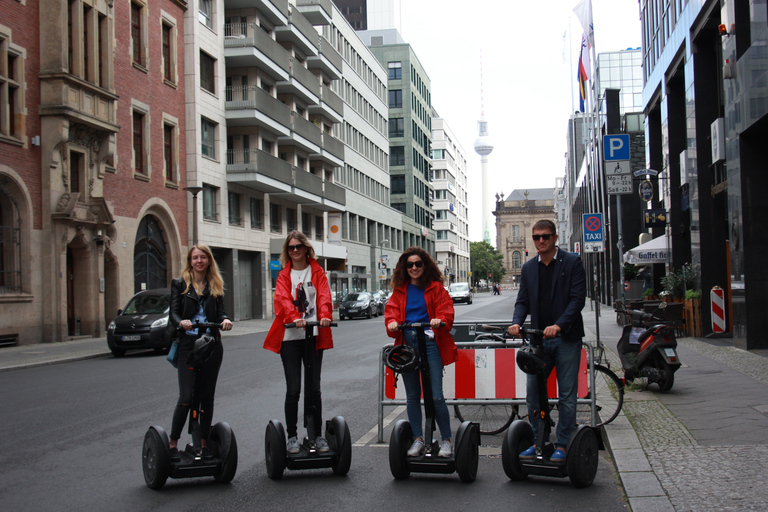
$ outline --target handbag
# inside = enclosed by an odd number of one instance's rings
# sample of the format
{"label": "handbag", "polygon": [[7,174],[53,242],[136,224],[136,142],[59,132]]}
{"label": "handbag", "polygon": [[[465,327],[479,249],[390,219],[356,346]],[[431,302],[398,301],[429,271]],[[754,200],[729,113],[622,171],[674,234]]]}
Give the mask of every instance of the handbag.
{"label": "handbag", "polygon": [[175,338],[168,352],[167,359],[169,363],[171,363],[174,368],[178,368],[178,357],[179,359],[178,350],[178,338]]}

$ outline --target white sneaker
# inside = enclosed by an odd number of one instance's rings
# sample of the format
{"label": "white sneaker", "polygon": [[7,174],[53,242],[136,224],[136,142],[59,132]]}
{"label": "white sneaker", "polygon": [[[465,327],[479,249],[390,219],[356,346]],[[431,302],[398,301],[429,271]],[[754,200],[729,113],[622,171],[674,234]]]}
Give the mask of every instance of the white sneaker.
{"label": "white sneaker", "polygon": [[317,451],[322,453],[327,452],[330,450],[329,446],[326,440],[322,437],[317,437],[315,446]]}
{"label": "white sneaker", "polygon": [[417,437],[413,442],[413,443],[410,449],[408,450],[407,455],[411,457],[415,457],[424,454],[425,445],[423,439]]}
{"label": "white sneaker", "polygon": [[293,437],[289,438],[287,442],[286,449],[288,453],[295,454],[299,453],[300,449],[297,437],[293,436]]}
{"label": "white sneaker", "polygon": [[442,441],[438,455],[438,457],[448,458],[452,456],[452,447],[450,438]]}

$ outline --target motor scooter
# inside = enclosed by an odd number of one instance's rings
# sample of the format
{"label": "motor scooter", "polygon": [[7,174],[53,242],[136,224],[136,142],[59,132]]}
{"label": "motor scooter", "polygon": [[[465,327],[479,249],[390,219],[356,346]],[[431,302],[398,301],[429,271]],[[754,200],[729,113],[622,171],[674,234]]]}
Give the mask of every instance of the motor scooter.
{"label": "motor scooter", "polygon": [[674,383],[674,375],[681,365],[676,349],[677,345],[675,333],[675,327],[665,322],[660,313],[666,308],[667,302],[661,302],[656,310],[651,313],[624,308],[619,300],[614,305],[617,313],[623,314],[626,320],[617,348],[624,372],[624,380],[631,382],[638,378],[645,377],[649,382],[658,384],[660,391],[665,392],[671,389]]}

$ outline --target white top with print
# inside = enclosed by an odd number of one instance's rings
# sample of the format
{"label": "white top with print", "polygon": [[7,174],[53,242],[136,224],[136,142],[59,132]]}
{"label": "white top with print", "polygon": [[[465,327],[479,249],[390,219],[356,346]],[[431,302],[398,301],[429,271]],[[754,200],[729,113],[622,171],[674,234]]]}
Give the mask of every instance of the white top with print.
{"label": "white top with print", "polygon": [[[312,266],[308,265],[304,270],[296,270],[292,268],[290,272],[291,278],[291,293],[294,301],[299,300],[299,296],[304,296],[304,308],[305,312],[303,318],[307,321],[317,321],[316,296],[316,290],[311,281]],[[291,340],[305,339],[305,328],[292,328],[286,330],[284,341]],[[313,335],[318,335],[318,327],[313,328]],[[299,311],[299,305],[294,303],[297,311]]]}

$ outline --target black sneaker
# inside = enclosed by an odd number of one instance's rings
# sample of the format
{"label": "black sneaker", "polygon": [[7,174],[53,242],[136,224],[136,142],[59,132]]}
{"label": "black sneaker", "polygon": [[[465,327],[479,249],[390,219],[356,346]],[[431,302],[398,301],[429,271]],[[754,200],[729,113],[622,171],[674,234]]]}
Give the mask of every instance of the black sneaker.
{"label": "black sneaker", "polygon": [[180,462],[181,457],[180,456],[178,449],[174,447],[170,449],[170,458],[171,462]]}
{"label": "black sneaker", "polygon": [[209,461],[214,459],[214,455],[210,448],[206,446],[206,447],[202,448],[202,456],[203,460]]}

